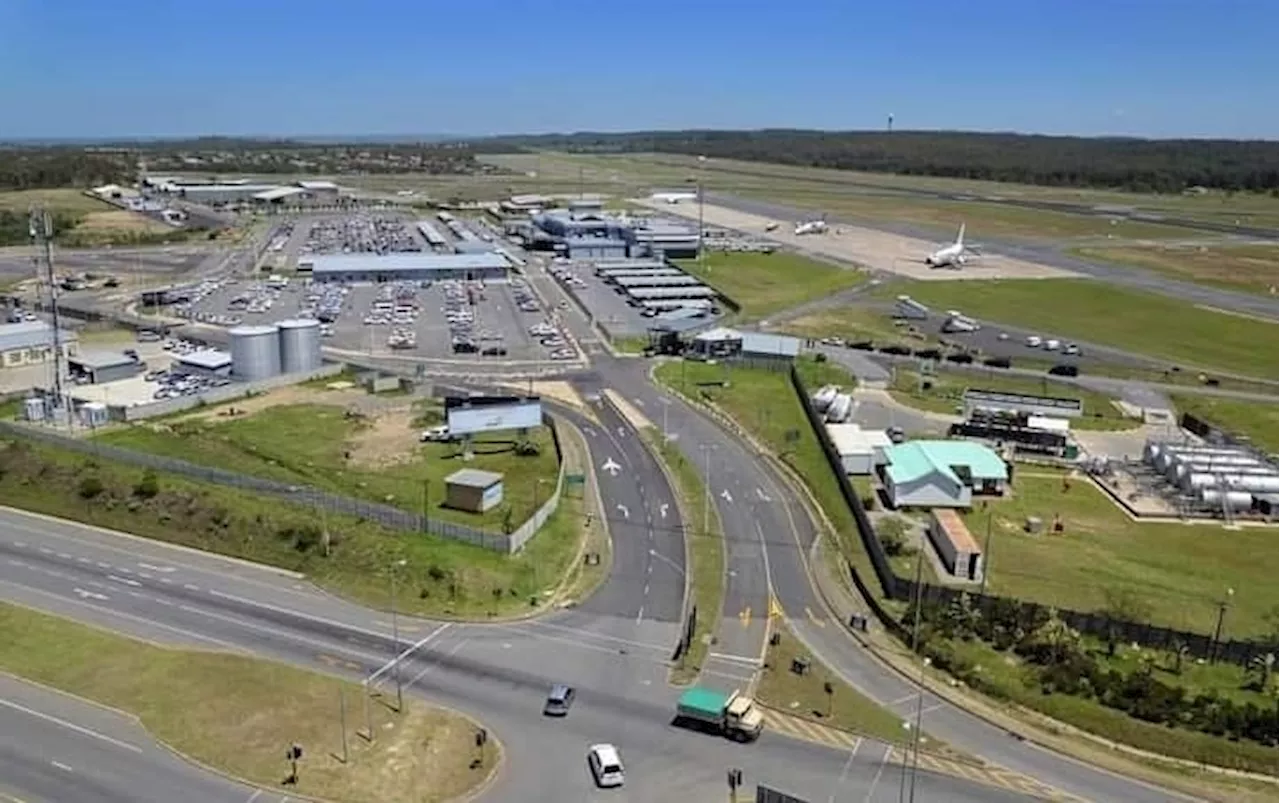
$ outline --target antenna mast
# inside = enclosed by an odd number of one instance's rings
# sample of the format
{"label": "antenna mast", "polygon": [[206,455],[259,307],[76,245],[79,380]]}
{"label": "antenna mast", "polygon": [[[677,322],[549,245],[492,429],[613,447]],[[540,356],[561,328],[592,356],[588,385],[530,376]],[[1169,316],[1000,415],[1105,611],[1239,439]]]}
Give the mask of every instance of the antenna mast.
{"label": "antenna mast", "polygon": [[53,396],[53,409],[58,412],[65,408],[65,394],[63,385],[65,357],[61,340],[62,334],[58,304],[58,289],[52,256],[53,224],[47,209],[41,206],[33,206],[30,211],[29,230],[33,243],[37,249],[34,259],[38,270],[43,267],[43,278],[48,287],[49,303],[52,315],[52,338],[54,357]]}

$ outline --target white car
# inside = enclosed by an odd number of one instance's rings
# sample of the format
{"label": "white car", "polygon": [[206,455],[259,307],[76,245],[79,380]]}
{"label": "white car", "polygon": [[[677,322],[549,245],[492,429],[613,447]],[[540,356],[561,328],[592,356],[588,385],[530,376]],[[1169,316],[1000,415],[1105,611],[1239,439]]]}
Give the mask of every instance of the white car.
{"label": "white car", "polygon": [[1063,350],[1063,354],[1077,356],[1081,354],[1079,346],[1073,343],[1065,345]]}
{"label": "white car", "polygon": [[607,788],[622,787],[625,781],[625,774],[620,755],[616,747],[609,744],[595,744],[589,749],[588,758],[588,764],[598,787]]}
{"label": "white car", "polygon": [[421,433],[420,438],[420,442],[444,442],[450,440],[449,429],[447,425],[439,425],[426,430]]}
{"label": "white car", "polygon": [[1034,348],[1041,346],[1043,340],[1038,336],[1033,335],[1026,338],[1026,343],[1027,347]]}

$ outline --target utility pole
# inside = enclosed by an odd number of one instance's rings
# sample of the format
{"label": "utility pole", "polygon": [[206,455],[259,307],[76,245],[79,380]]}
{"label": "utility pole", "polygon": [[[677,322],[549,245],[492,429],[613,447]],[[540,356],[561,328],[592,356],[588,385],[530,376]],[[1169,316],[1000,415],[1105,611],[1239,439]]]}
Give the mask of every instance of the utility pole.
{"label": "utility pole", "polygon": [[703,517],[703,536],[706,537],[710,530],[709,522],[713,501],[711,489],[711,453],[714,446],[710,444],[703,444],[702,447],[704,454],[704,487],[705,495]]}
{"label": "utility pole", "polygon": [[1210,658],[1210,662],[1216,662],[1218,657],[1219,647],[1226,612],[1230,605],[1235,592],[1233,588],[1227,588],[1225,597],[1217,602],[1218,613],[1213,636]]}
{"label": "utility pole", "polygon": [[65,394],[63,385],[65,356],[63,352],[62,335],[58,302],[58,288],[52,256],[52,241],[54,234],[51,216],[43,206],[34,206],[30,209],[29,220],[29,232],[37,251],[36,260],[38,268],[43,266],[44,278],[48,286],[49,300],[52,317],[52,339],[54,362],[53,391],[55,415],[60,416],[65,406]]}
{"label": "utility pole", "polygon": [[[910,723],[904,723],[904,727],[916,731],[911,734],[911,744],[904,745],[898,797],[899,803],[903,803],[906,794],[908,765],[908,757],[912,757],[911,795],[914,795],[915,758],[914,748],[918,747],[919,728],[922,715],[923,693],[923,666],[917,692],[916,721],[913,727]],[[914,655],[918,656],[922,606],[922,589],[923,555],[926,546],[923,534],[921,534],[914,575],[914,609],[911,647]]]}
{"label": "utility pole", "polygon": [[981,558],[982,562],[981,570],[982,574],[980,589],[980,594],[984,596],[986,591],[988,574],[990,565],[990,555],[992,532],[992,524],[993,512],[988,507],[987,516],[987,529]]}
{"label": "utility pole", "polygon": [[339,700],[342,754],[342,760],[343,764],[348,763],[349,757],[349,752],[347,734],[347,719],[346,714],[345,691],[344,687],[339,684]]}
{"label": "utility pole", "polygon": [[407,562],[404,558],[392,564],[390,579],[390,593],[394,651],[392,669],[396,686],[397,704],[397,712],[402,712],[403,706],[402,688],[400,670],[400,644],[398,626],[398,616],[396,606],[396,569],[404,566]]}

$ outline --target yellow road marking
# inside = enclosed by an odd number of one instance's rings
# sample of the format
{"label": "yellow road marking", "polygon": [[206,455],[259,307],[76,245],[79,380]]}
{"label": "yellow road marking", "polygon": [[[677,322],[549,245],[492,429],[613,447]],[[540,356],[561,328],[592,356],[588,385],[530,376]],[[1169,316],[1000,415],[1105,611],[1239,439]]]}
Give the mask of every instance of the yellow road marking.
{"label": "yellow road marking", "polygon": [[781,618],[785,617],[785,612],[775,596],[771,595],[769,602],[769,612],[768,614],[770,618]]}
{"label": "yellow road marking", "polygon": [[751,616],[751,610],[749,606],[743,609],[739,616],[743,627],[745,628],[749,627]]}

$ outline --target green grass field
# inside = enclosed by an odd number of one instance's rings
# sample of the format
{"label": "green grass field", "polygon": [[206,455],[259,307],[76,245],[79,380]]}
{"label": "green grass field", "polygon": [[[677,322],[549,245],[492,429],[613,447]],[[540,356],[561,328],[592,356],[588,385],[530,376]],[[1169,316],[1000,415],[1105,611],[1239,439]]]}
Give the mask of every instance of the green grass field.
{"label": "green grass field", "polygon": [[[152,496],[143,487],[148,474],[140,469],[40,445],[0,440],[0,498],[5,505],[302,572],[324,588],[380,609],[389,606],[389,572],[396,561],[406,561],[399,570],[401,610],[432,617],[485,619],[524,613],[559,585],[576,553],[585,516],[582,499],[563,495],[559,509],[518,554],[510,556],[459,542],[424,535],[408,536],[353,517],[332,515],[323,520],[313,508],[239,490],[198,483],[161,472],[156,476]],[[566,471],[589,470],[585,456],[566,450]],[[331,534],[331,554],[325,556],[319,535],[323,523]]]}
{"label": "green grass field", "polygon": [[[352,803],[372,803],[389,800],[442,801],[465,795],[486,780],[499,762],[499,747],[491,740],[481,751],[474,746],[474,722],[410,698],[400,714],[378,701],[369,705],[376,738],[370,743],[355,733],[364,726],[360,685],[339,679],[241,655],[164,648],[17,606],[0,602],[0,670],[134,714],[151,735],[185,755],[218,770],[269,788],[279,788],[289,769],[283,751],[291,742],[305,746],[294,790],[299,794]],[[346,697],[348,761],[343,764],[338,695]]]}
{"label": "green grass field", "polygon": [[1275,244],[1219,245],[1147,245],[1073,247],[1069,252],[1089,259],[1139,267],[1176,278],[1259,295],[1272,295],[1277,283],[1278,250]]}
{"label": "green grass field", "polygon": [[1084,415],[1072,422],[1074,428],[1085,430],[1114,430],[1135,428],[1141,423],[1137,420],[1125,418],[1107,396],[1076,386],[1011,375],[992,369],[982,374],[962,373],[941,374],[925,377],[930,387],[924,388],[919,373],[898,369],[894,373],[890,391],[896,400],[908,406],[931,412],[955,414],[962,405],[961,398],[966,389],[980,389],[1034,395],[1081,399],[1084,404]]}
{"label": "green grass field", "polygon": [[[725,582],[725,542],[719,515],[713,503],[708,511],[706,489],[700,474],[675,444],[665,441],[661,432],[649,426],[642,434],[650,446],[669,469],[676,483],[674,490],[679,496],[688,544],[688,567],[691,602],[704,612],[719,612],[723,606]],[[671,682],[682,685],[695,681],[704,664],[710,647],[708,637],[714,636],[720,620],[718,614],[698,617],[692,642],[682,661],[671,669]],[[710,523],[710,532],[701,531],[704,518]]]}
{"label": "green grass field", "polygon": [[[972,531],[985,535],[990,514],[992,531],[988,591],[1079,611],[1103,610],[1107,592],[1128,591],[1151,607],[1151,619],[1156,624],[1205,633],[1213,631],[1220,601],[1229,586],[1235,589],[1234,600],[1225,622],[1224,638],[1246,638],[1275,632],[1268,619],[1276,609],[1278,563],[1274,528],[1245,527],[1232,532],[1214,524],[1138,523],[1126,516],[1109,498],[1083,478],[1072,479],[1066,491],[1061,476],[1037,476],[1037,468],[1027,466],[1017,472],[1012,496],[975,507],[964,515]],[[1022,530],[1028,516],[1039,516],[1047,527],[1056,515],[1063,517],[1065,533],[1028,535]]]}
{"label": "green grass field", "polygon": [[1171,399],[1178,411],[1192,414],[1234,434],[1247,437],[1256,445],[1272,454],[1280,453],[1280,415],[1277,402],[1255,402],[1176,393]]}
{"label": "green grass field", "polygon": [[1280,353],[1277,349],[1277,325],[1259,320],[1217,312],[1162,296],[1137,292],[1088,280],[1073,279],[938,282],[897,282],[875,289],[878,296],[888,298],[905,293],[930,306],[959,309],[975,317],[1163,359],[1182,366],[1262,378],[1276,379]]}
{"label": "green grass field", "polygon": [[[355,497],[388,503],[413,511],[422,511],[425,503],[432,516],[498,531],[509,511],[512,522],[523,523],[554,489],[558,466],[550,432],[543,427],[531,432],[531,440],[540,448],[537,456],[515,455],[513,437],[480,436],[474,444],[475,459],[464,463],[453,444],[417,443],[418,428],[408,412],[369,419],[348,419],[342,407],[322,404],[303,404],[271,407],[238,419],[183,419],[164,424],[144,423],[104,432],[98,439],[110,444],[266,478],[307,485]],[[504,503],[481,515],[445,507],[445,477],[462,467],[493,471],[504,474]]]}
{"label": "green grass field", "polygon": [[699,277],[740,305],[742,319],[760,319],[774,313],[857,286],[866,280],[865,274],[783,251],[770,254],[734,253],[713,253],[705,255],[702,265],[696,260],[680,261],[679,266]]}

